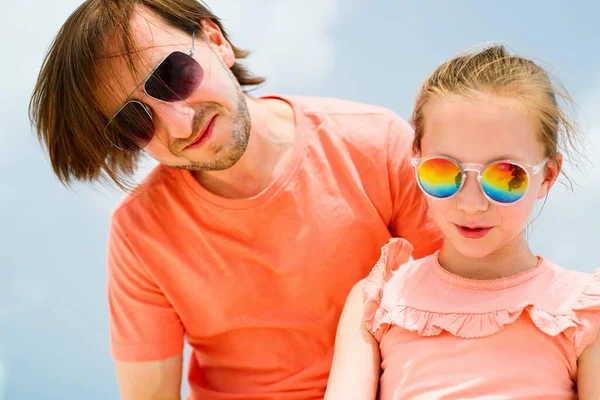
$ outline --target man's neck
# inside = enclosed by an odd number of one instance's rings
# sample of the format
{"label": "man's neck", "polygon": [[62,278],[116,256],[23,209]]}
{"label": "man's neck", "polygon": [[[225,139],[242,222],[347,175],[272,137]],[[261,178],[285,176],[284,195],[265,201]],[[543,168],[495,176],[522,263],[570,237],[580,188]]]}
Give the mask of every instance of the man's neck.
{"label": "man's neck", "polygon": [[200,184],[214,194],[227,198],[247,198],[257,195],[272,183],[282,172],[286,165],[293,148],[295,136],[294,111],[288,103],[278,99],[254,99],[246,97],[251,120],[251,131],[246,150],[237,163],[228,169],[220,171],[194,171],[193,175]]}

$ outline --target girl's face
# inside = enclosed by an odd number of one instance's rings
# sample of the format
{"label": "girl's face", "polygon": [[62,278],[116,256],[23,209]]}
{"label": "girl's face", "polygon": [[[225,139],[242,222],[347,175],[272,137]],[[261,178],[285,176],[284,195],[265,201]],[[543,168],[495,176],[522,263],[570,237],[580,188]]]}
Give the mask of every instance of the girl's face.
{"label": "girl's face", "polygon": [[[475,163],[485,165],[493,161],[510,160],[520,164],[537,165],[545,158],[544,149],[532,117],[525,113],[523,105],[519,101],[482,93],[469,98],[460,96],[443,96],[431,99],[425,110],[424,128],[419,157],[448,156],[461,163]],[[477,178],[477,172],[467,170],[462,188],[452,197],[445,199],[428,198],[429,207],[437,224],[446,237],[446,242],[466,257],[477,258],[490,255],[521,239],[525,227],[534,207],[536,200],[544,198],[560,172],[560,157],[558,161],[550,160],[545,168],[536,175],[529,174],[529,187],[524,197],[518,202],[508,205],[494,204],[485,197]]]}

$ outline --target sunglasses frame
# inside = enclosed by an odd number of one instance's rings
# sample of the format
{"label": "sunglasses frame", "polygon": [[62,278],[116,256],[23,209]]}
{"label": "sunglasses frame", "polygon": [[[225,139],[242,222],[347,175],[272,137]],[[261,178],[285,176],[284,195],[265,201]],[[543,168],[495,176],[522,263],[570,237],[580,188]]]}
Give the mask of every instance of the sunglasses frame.
{"label": "sunglasses frame", "polygon": [[[462,163],[448,156],[431,156],[421,158],[415,157],[411,158],[411,164],[415,170],[415,176],[418,186],[425,195],[434,199],[441,200],[449,199],[455,196],[463,187],[466,181],[468,171],[477,172],[477,180],[481,190],[487,200],[494,204],[502,206],[510,206],[515,204],[525,197],[529,190],[531,177],[540,173],[551,157],[546,157],[541,162],[536,165],[524,164],[516,162],[512,160],[506,159],[494,161],[487,164],[469,163]],[[512,202],[506,203],[500,202],[493,199],[486,193],[482,183],[482,173],[489,167],[499,163],[509,163],[517,166],[523,169],[527,175],[528,180],[528,184],[522,196],[518,199]],[[419,167],[425,162],[432,159],[444,159],[454,163],[460,169],[462,178],[461,183],[456,192],[449,196],[445,197],[437,197],[432,195],[425,190],[422,185],[419,176]]]}
{"label": "sunglasses frame", "polygon": [[[145,86],[154,73],[164,62],[168,58],[175,53],[182,53],[193,59],[193,56],[195,52],[195,30],[192,33],[192,46],[188,54],[182,52],[177,50],[171,52],[162,59],[131,92],[126,98],[129,99],[138,89],[142,85],[144,93],[139,99],[127,100],[113,115],[104,127],[104,134],[111,123],[124,108],[128,105],[134,103],[140,104],[151,120],[153,120],[153,116],[149,109],[149,106],[141,101],[146,96],[164,103],[170,103],[153,96],[148,93]],[[145,147],[137,147],[141,150]],[[121,147],[114,144],[119,148]]]}

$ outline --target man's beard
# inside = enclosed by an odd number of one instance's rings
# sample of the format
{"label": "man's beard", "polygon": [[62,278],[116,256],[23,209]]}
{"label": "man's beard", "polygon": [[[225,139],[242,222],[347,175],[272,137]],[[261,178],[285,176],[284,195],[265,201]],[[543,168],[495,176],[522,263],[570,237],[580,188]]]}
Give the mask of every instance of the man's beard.
{"label": "man's beard", "polygon": [[[245,95],[235,77],[231,74],[234,83],[236,88],[237,97],[237,101],[230,141],[224,144],[214,144],[209,146],[208,150],[215,155],[213,159],[202,161],[192,161],[188,164],[184,165],[172,165],[169,167],[194,171],[216,171],[225,170],[233,166],[244,154],[248,144],[251,128],[251,120]],[[221,106],[215,103],[210,103],[201,111],[197,126],[194,124],[196,131],[205,123],[205,117],[211,114]]]}

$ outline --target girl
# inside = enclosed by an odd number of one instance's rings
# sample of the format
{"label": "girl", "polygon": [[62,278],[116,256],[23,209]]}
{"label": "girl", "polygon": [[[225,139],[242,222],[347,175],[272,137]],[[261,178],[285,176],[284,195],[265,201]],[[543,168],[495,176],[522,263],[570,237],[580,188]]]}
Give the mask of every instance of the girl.
{"label": "girl", "polygon": [[351,291],[338,326],[333,364],[325,399],[374,399],[379,392],[379,399],[574,399],[600,399],[600,339],[595,339],[600,325],[600,270],[587,274],[564,269],[528,249],[524,231],[537,199],[544,199],[561,172],[562,160],[557,143],[574,144],[576,133],[557,103],[557,92],[545,71],[530,60],[510,54],[501,46],[493,46],[471,54],[461,55],[440,66],[424,83],[418,94],[412,120],[415,131],[413,167],[436,223],[445,235],[443,249],[427,257],[409,262],[412,245],[403,239],[392,239],[369,276]]}

